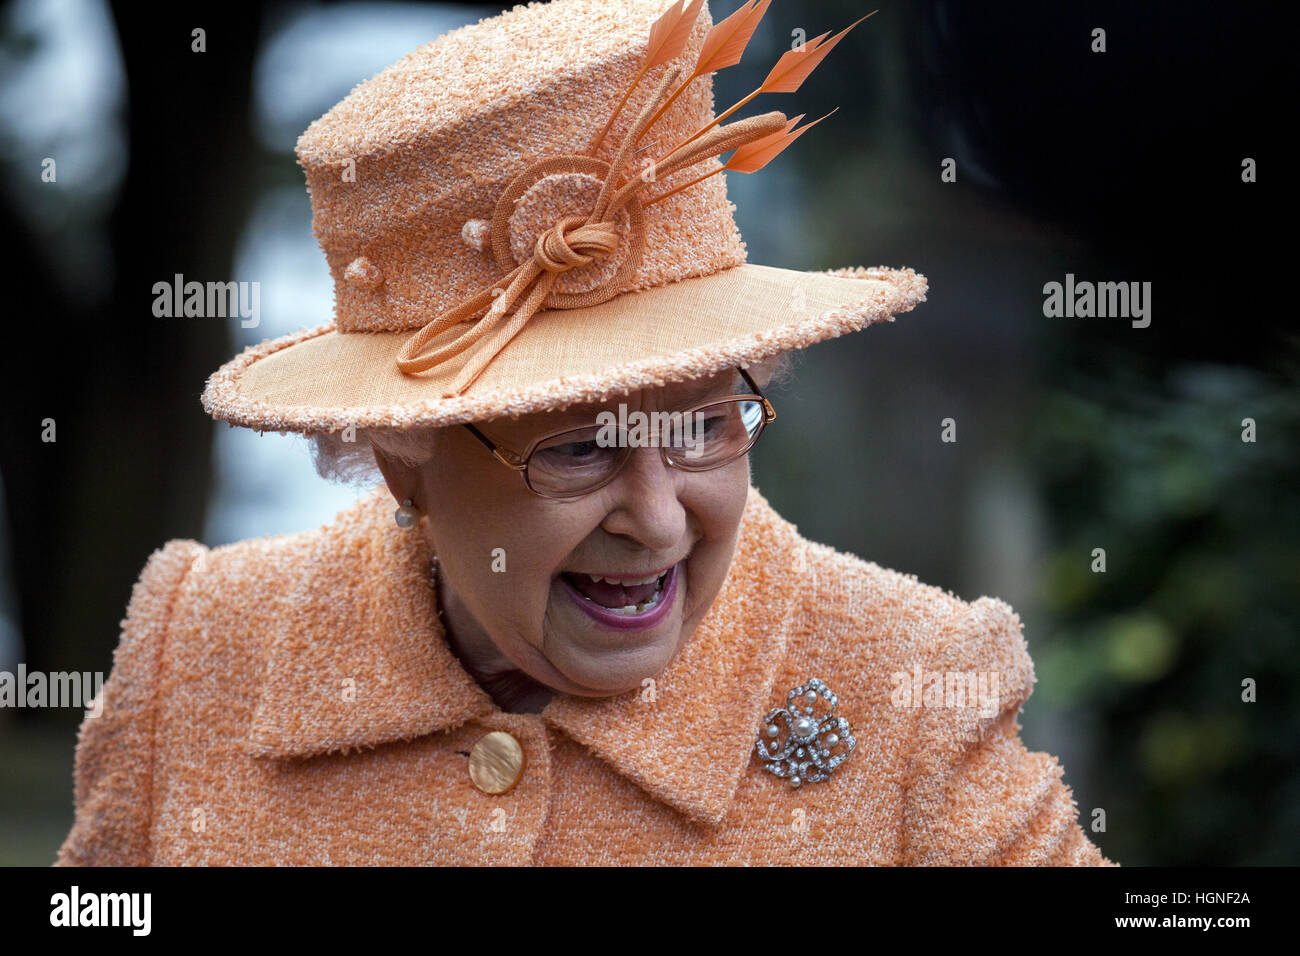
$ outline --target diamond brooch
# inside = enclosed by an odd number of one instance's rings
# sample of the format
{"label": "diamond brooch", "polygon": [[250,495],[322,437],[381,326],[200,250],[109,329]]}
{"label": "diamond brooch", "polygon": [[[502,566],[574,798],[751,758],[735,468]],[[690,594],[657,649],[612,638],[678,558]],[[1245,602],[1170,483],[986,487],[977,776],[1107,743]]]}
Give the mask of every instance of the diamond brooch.
{"label": "diamond brooch", "polygon": [[[788,778],[791,787],[796,788],[807,782],[821,782],[844,761],[856,745],[851,726],[845,718],[835,716],[838,698],[820,679],[814,677],[788,691],[786,707],[774,709],[767,715],[756,743],[757,752],[767,770],[779,777]],[[819,715],[814,713],[817,708],[823,710]]]}

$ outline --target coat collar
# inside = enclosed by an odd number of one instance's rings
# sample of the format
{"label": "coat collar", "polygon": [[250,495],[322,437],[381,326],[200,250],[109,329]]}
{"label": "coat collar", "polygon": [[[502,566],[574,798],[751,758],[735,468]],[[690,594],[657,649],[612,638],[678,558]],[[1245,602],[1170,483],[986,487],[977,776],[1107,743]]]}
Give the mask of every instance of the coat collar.
{"label": "coat collar", "polygon": [[[243,748],[258,758],[306,757],[419,737],[498,712],[499,708],[468,674],[447,645],[429,576],[430,554],[422,534],[400,531],[391,518],[391,501],[382,487],[328,525],[299,539],[301,561],[278,600],[264,678]],[[763,714],[772,707],[771,688],[786,651],[789,621],[802,583],[790,569],[805,566],[797,528],[781,518],[751,486],[732,563],[720,594],[686,646],[659,676],[653,689],[599,699],[557,694],[540,717],[586,747],[649,794],[706,825],[718,824],[725,816],[752,752]]]}

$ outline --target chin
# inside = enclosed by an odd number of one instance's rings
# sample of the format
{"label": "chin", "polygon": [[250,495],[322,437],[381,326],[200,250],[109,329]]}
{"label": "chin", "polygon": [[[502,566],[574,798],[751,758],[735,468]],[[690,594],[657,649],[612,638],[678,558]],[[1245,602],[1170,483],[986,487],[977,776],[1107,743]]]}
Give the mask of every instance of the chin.
{"label": "chin", "polygon": [[589,654],[583,654],[583,659],[561,662],[564,666],[552,664],[568,686],[558,688],[563,692],[576,696],[601,697],[615,696],[642,689],[644,679],[658,679],[673,659],[684,640],[679,636],[668,644],[667,640],[632,649],[625,653],[607,652],[600,654],[605,660],[593,659]]}

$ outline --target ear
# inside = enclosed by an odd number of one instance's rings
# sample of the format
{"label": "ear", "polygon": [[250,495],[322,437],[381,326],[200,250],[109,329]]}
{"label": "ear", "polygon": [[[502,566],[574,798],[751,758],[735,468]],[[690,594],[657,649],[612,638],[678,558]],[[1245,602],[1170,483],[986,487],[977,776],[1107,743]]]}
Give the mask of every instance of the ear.
{"label": "ear", "polygon": [[392,496],[399,504],[411,499],[417,507],[422,507],[419,500],[420,486],[418,469],[396,458],[391,458],[377,447],[373,447],[376,462]]}

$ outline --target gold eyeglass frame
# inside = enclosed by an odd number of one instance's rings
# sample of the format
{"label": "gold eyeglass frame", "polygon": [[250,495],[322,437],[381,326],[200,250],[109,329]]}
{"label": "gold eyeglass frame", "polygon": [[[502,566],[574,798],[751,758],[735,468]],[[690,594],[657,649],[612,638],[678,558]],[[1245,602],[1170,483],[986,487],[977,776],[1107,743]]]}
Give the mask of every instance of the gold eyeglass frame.
{"label": "gold eyeglass frame", "polygon": [[[502,464],[520,473],[526,487],[536,495],[554,500],[571,500],[583,497],[600,489],[617,477],[630,459],[632,449],[626,445],[622,461],[601,482],[576,494],[563,496],[545,494],[532,487],[527,470],[530,458],[540,444],[559,435],[592,427],[588,425],[569,426],[535,437],[520,454],[492,441],[471,423],[462,423]],[[701,468],[685,468],[670,461],[667,455],[668,445],[659,445],[661,458],[666,466],[689,472],[703,472],[727,465],[749,453],[765,429],[775,418],[774,408],[744,367],[736,367],[752,391],[709,400],[680,411],[681,415],[686,416],[705,408],[722,403],[757,400],[762,404],[764,415],[756,430],[740,451],[726,459]]]}

